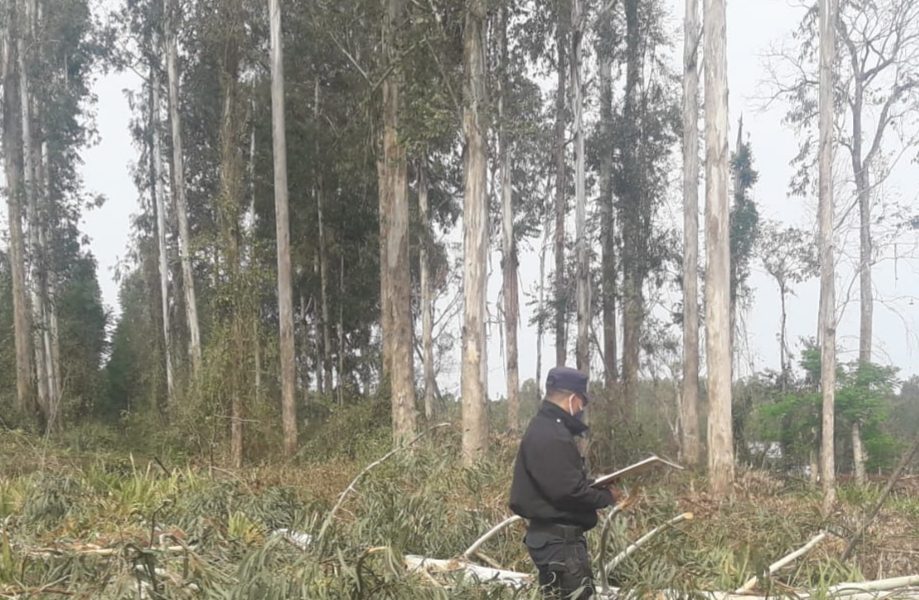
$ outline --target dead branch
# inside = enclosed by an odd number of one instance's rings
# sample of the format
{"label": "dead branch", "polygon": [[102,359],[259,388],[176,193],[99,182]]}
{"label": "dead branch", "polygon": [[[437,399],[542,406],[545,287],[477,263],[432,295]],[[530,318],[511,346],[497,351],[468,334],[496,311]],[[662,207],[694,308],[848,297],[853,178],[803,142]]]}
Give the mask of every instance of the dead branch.
{"label": "dead branch", "polygon": [[842,556],[842,560],[847,560],[851,555],[854,549],[861,539],[870,524],[874,519],[902,473],[913,458],[919,451],[919,436],[918,434],[912,445],[903,455],[900,461],[889,478],[881,494],[867,517],[861,524],[856,532],[847,544]]}

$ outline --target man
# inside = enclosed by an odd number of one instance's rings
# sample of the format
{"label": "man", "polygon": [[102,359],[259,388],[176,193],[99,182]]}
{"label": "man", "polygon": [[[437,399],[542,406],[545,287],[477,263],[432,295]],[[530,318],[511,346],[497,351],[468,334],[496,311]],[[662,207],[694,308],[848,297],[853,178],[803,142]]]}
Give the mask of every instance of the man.
{"label": "man", "polygon": [[592,573],[584,533],[597,525],[597,511],[614,504],[614,492],[610,489],[591,488],[584,461],[575,442],[575,436],[583,435],[589,429],[582,420],[583,412],[589,401],[587,390],[588,378],[584,373],[567,367],[556,367],[549,371],[546,381],[546,399],[529,425],[522,439],[516,459],[510,497],[510,509],[530,521],[524,542],[538,570],[540,583],[547,598],[586,600],[593,596]]}

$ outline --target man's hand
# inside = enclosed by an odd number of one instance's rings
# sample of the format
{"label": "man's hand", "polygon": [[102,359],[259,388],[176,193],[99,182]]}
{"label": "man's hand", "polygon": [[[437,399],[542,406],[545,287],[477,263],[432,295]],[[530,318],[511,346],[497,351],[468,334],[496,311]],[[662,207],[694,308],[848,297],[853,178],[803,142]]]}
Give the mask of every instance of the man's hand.
{"label": "man's hand", "polygon": [[640,494],[637,492],[627,495],[621,490],[610,485],[608,489],[609,489],[613,496],[615,506],[621,511],[627,511],[637,504],[640,499]]}

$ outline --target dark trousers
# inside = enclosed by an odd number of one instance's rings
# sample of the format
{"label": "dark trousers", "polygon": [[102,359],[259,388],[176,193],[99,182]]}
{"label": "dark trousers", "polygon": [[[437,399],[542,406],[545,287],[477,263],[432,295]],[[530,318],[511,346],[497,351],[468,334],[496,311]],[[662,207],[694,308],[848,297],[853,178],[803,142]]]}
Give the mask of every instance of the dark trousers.
{"label": "dark trousers", "polygon": [[541,525],[531,524],[524,540],[530,555],[538,570],[540,585],[547,600],[588,600],[593,597],[594,592],[592,572],[583,530],[577,527],[557,525]]}

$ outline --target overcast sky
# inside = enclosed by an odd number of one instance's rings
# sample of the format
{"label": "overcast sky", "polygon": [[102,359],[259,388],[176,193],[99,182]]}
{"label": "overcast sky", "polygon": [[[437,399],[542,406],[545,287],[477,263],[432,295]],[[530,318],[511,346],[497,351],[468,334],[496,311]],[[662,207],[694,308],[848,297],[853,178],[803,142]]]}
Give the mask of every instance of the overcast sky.
{"label": "overcast sky", "polygon": [[[762,112],[763,55],[771,45],[784,41],[800,20],[801,9],[786,0],[735,0],[728,3],[728,61],[732,134],[730,138],[733,147],[738,117],[743,113],[746,136],[751,142],[760,179],[753,192],[762,217],[814,231],[815,211],[813,202],[787,196],[791,169],[789,162],[798,149],[794,133],[782,126],[783,106]],[[125,254],[130,233],[129,216],[138,211],[137,194],[129,170],[137,155],[128,130],[130,114],[124,90],[139,88],[140,80],[133,74],[111,74],[97,80],[99,144],[85,151],[83,173],[87,190],[107,196],[105,206],[85,213],[83,229],[92,239],[92,250],[99,262],[99,276],[106,304],[117,314],[117,286],[113,279],[115,267]],[[877,297],[875,316],[875,360],[899,366],[903,376],[919,373],[919,319],[913,298],[919,295],[919,262],[903,258],[882,262],[873,271]],[[778,344],[776,337],[780,315],[777,288],[754,259],[751,283],[756,294],[747,318],[751,352],[756,368],[778,367]],[[796,351],[798,337],[815,335],[818,301],[817,280],[801,285],[789,304],[788,330]],[[911,162],[901,163],[882,192],[887,198],[915,204],[919,168]],[[857,287],[854,300],[845,306],[839,330],[842,361],[856,358],[858,326]],[[535,376],[536,332],[527,326],[530,316],[522,299],[520,359],[521,381]],[[492,328],[489,345],[489,388],[492,396],[502,395],[505,388],[501,341],[497,328]],[[536,289],[539,257],[532,251],[521,256],[521,285],[523,293]],[[671,9],[670,26],[677,33],[682,19],[682,1],[668,0]],[[851,270],[842,264],[837,293],[841,304],[851,281]],[[490,284],[490,300],[495,303],[500,285],[498,257],[492,256],[494,276]],[[544,365],[554,360],[554,340],[547,335],[543,347]],[[440,383],[445,390],[458,391],[458,373],[447,374]],[[661,213],[681,223],[678,201],[671,201]],[[680,72],[681,44],[672,52],[676,72]],[[903,243],[905,251],[915,251],[915,239]],[[848,187],[839,193],[844,198],[850,194]],[[103,0],[114,6],[117,0]]]}

